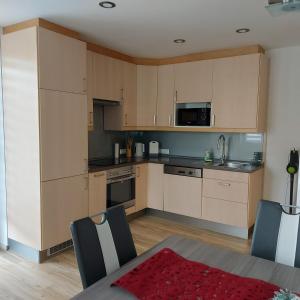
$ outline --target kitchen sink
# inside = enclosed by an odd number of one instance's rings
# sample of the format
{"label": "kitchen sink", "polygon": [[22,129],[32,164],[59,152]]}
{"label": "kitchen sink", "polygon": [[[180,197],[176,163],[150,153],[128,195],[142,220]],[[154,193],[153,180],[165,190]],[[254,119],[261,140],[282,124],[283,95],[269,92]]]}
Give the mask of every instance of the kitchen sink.
{"label": "kitchen sink", "polygon": [[214,165],[216,166],[225,167],[227,168],[238,169],[251,169],[252,167],[253,166],[249,163],[245,162],[232,161],[228,161],[224,163],[220,163]]}

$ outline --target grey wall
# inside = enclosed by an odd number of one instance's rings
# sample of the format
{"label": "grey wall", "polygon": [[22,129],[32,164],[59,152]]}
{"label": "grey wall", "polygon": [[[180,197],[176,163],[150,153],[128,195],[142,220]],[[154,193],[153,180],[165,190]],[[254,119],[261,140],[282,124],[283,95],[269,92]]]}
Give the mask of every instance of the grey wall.
{"label": "grey wall", "polygon": [[[198,157],[203,157],[206,150],[213,151],[215,157],[218,157],[217,146],[217,140],[221,133],[201,133],[155,132],[151,132],[143,134],[146,141],[152,140],[156,140],[160,142],[160,148],[169,148],[170,155],[174,155]],[[229,159],[236,160],[251,160],[253,156],[253,152],[263,151],[263,134],[241,134],[237,133],[231,134],[226,133],[224,134],[229,143]]]}
{"label": "grey wall", "polygon": [[[3,246],[7,246],[8,243],[7,238],[7,224],[6,203],[6,199],[5,178],[5,170],[4,147],[4,141],[3,118],[3,110],[2,87],[2,80],[1,71],[0,73],[0,245]],[[0,56],[0,72],[1,70],[1,54]],[[0,27],[0,35],[1,37],[2,30]],[[0,55],[1,53],[1,43],[0,45]]]}

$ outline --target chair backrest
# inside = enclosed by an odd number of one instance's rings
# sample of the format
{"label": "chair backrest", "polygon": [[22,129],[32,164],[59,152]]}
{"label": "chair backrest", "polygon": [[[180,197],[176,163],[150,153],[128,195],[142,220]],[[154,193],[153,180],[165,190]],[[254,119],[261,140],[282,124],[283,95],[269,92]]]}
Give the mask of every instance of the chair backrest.
{"label": "chair backrest", "polygon": [[130,229],[126,219],[125,209],[121,206],[119,206],[108,210],[104,213],[102,222],[98,224],[88,217],[76,221],[71,224],[71,230],[75,252],[83,287],[86,288],[107,275],[111,273],[132,259],[137,255]]}
{"label": "chair backrest", "polygon": [[274,261],[291,266],[300,267],[300,229],[299,214],[295,215],[289,214],[284,211],[279,203],[271,201],[261,200],[258,207],[257,214],[256,223],[254,228],[251,251],[251,255]]}

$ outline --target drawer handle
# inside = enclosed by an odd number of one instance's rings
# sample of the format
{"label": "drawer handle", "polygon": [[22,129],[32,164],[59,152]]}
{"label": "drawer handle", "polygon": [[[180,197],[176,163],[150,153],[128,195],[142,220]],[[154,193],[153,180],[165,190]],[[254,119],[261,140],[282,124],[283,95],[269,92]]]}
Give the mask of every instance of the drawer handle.
{"label": "drawer handle", "polygon": [[104,173],[100,173],[98,174],[94,174],[94,177],[100,177],[104,176]]}
{"label": "drawer handle", "polygon": [[219,185],[227,187],[230,187],[232,185],[230,183],[218,182]]}

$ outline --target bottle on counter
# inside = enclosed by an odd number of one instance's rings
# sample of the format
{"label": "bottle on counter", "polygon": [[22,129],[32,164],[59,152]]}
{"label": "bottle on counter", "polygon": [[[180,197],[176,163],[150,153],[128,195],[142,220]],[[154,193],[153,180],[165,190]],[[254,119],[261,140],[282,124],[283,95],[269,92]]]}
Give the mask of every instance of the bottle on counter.
{"label": "bottle on counter", "polygon": [[119,143],[115,143],[114,146],[114,159],[117,160],[119,159],[120,153],[120,145]]}

